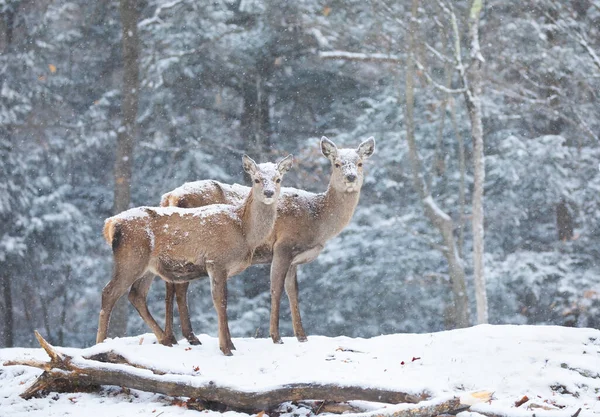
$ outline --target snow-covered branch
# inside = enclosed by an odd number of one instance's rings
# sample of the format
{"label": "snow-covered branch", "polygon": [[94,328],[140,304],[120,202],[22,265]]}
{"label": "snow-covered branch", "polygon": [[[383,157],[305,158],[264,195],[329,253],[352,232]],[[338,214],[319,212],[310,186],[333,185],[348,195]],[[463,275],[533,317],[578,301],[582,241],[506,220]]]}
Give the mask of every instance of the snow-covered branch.
{"label": "snow-covered branch", "polygon": [[359,53],[344,51],[323,51],[318,53],[321,59],[330,60],[358,61],[365,62],[379,62],[399,64],[404,61],[399,57],[394,55],[379,53]]}
{"label": "snow-covered branch", "polygon": [[465,88],[459,89],[452,89],[440,84],[434,80],[432,76],[428,72],[425,68],[418,60],[414,59],[415,64],[420,71],[435,88],[445,93],[450,94],[462,94],[465,92]]}
{"label": "snow-covered branch", "polygon": [[175,0],[168,3],[162,4],[157,7],[152,17],[143,20],[138,23],[138,28],[142,28],[149,25],[162,22],[162,19],[160,17],[161,12],[165,10],[171,9],[185,2],[187,0]]}
{"label": "snow-covered branch", "polygon": [[[591,59],[593,63],[597,68],[600,72],[600,58],[593,49],[584,35],[578,30],[565,27],[565,25],[549,13],[546,11],[542,11],[548,20],[552,22],[555,26],[569,37],[579,43],[584,49]],[[560,11],[561,5],[554,2],[549,2],[556,10]],[[571,26],[577,26],[577,22],[574,22],[572,18],[568,18],[571,20]]]}

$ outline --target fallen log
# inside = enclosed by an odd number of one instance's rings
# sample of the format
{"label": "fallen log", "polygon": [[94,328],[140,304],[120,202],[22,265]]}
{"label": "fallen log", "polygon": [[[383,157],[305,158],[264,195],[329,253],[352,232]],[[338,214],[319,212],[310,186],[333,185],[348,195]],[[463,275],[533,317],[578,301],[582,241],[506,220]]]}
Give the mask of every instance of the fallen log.
{"label": "fallen log", "polygon": [[92,390],[104,385],[110,385],[173,396],[200,399],[207,402],[221,404],[232,410],[249,411],[269,410],[285,402],[296,402],[309,399],[320,399],[340,403],[356,400],[394,404],[405,403],[416,403],[428,399],[428,394],[424,393],[417,395],[390,390],[328,384],[300,383],[284,385],[268,391],[260,392],[241,391],[228,387],[219,386],[212,381],[198,385],[174,380],[162,372],[129,363],[125,358],[112,352],[108,352],[86,358],[82,357],[74,358],[58,351],[44,339],[35,331],[35,336],[50,358],[49,362],[29,360],[7,362],[3,365],[26,365],[45,370],[38,378],[20,397],[28,399],[53,391],[61,392],[86,391]]}
{"label": "fallen log", "polygon": [[459,397],[452,397],[450,398],[440,399],[425,401],[419,404],[404,404],[401,406],[392,406],[373,411],[361,410],[358,406],[345,403],[330,403],[326,402],[315,407],[311,407],[315,415],[322,413],[344,414],[345,417],[428,417],[446,415],[455,415],[462,411],[468,410],[470,406],[463,403]]}
{"label": "fallen log", "polygon": [[461,404],[460,398],[454,397],[447,400],[436,402],[432,402],[431,404],[410,406],[399,410],[386,412],[386,410],[382,410],[367,414],[368,417],[426,417],[437,416],[445,414],[455,414],[469,409],[468,405]]}

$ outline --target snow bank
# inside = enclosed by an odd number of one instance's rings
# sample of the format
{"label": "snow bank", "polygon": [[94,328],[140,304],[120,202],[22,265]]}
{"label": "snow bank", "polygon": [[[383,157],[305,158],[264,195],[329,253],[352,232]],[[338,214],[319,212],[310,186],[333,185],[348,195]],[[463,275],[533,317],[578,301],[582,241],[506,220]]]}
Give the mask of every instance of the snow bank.
{"label": "snow bank", "polygon": [[[293,338],[284,338],[285,345],[274,345],[270,339],[233,338],[237,348],[232,358],[221,355],[216,337],[200,335],[202,346],[190,346],[184,341],[172,348],[157,345],[153,335],[113,339],[87,349],[61,348],[68,355],[88,355],[111,348],[132,362],[173,374],[172,378],[195,383],[213,381],[219,385],[247,391],[260,391],[295,382],[333,383],[400,390],[416,394],[426,391],[434,397],[459,396],[469,391],[486,390],[495,392],[492,402],[474,405],[471,410],[509,416],[571,416],[581,407],[580,417],[600,414],[600,330],[547,326],[500,326],[484,325],[466,329],[426,334],[395,334],[366,339],[341,337],[333,338],[312,336],[307,343],[299,343]],[[26,416],[70,415],[75,416],[105,415],[118,416],[145,415],[177,416],[195,412],[173,405],[171,398],[140,392],[123,392],[116,388],[97,394],[51,394],[44,398],[25,401],[17,396],[40,374],[39,370],[21,366],[0,367],[0,416]],[[7,360],[28,358],[47,359],[42,349],[16,349],[0,349],[0,363]],[[526,395],[531,400],[517,408],[514,403]]]}

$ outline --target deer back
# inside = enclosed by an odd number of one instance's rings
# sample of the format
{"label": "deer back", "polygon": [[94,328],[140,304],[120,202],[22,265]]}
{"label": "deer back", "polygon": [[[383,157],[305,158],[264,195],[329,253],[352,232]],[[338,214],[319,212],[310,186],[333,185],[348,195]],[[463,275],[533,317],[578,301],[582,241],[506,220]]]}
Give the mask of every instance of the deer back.
{"label": "deer back", "polygon": [[237,205],[242,204],[252,188],[237,184],[229,185],[213,180],[200,180],[186,183],[167,193],[162,196],[160,204],[163,207],[171,206],[175,207],[188,208],[202,207],[213,204],[228,204]]}

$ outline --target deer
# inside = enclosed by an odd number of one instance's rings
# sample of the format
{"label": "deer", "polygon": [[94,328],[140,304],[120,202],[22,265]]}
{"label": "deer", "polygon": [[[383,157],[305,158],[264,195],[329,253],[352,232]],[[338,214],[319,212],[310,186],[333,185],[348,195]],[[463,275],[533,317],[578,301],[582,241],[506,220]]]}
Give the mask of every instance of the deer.
{"label": "deer", "polygon": [[245,154],[242,159],[244,171],[252,178],[252,186],[242,201],[235,204],[218,204],[190,209],[175,207],[138,207],[123,212],[105,220],[104,237],[112,247],[114,264],[112,278],[103,290],[96,343],[106,340],[111,312],[116,302],[130,287],[129,299],[143,319],[153,331],[160,343],[168,344],[170,335],[165,334],[148,310],[145,299],[137,296],[134,284],[157,275],[166,282],[179,285],[201,277],[209,276],[214,306],[218,317],[218,337],[220,349],[224,355],[231,356],[235,347],[231,339],[227,317],[227,280],[250,266],[255,249],[268,237],[274,226],[277,213],[277,202],[280,195],[282,176],[292,167],[292,154],[277,163],[258,164]]}
{"label": "deer", "polygon": [[[277,208],[277,216],[273,231],[263,244],[256,249],[252,264],[271,264],[270,280],[271,302],[270,325],[270,336],[275,344],[282,343],[279,330],[280,301],[284,287],[290,303],[294,335],[300,343],[307,341],[300,314],[298,295],[297,266],[313,261],[319,255],[327,241],[338,235],[349,223],[357,206],[363,182],[363,162],[375,152],[375,141],[373,137],[368,138],[355,149],[338,149],[334,142],[323,136],[320,143],[322,153],[331,163],[332,171],[327,190],[323,193],[318,194],[283,186]],[[243,199],[250,188],[237,184],[230,185],[211,180],[202,180],[187,183],[163,195],[161,199],[161,206],[194,207],[218,203],[234,203]],[[165,331],[170,341],[176,343],[173,333],[173,295],[177,298],[182,333],[191,345],[200,344],[192,329],[187,302],[187,291],[189,282],[171,284],[167,282]],[[138,281],[132,289],[141,304],[145,302],[148,291],[153,279],[149,277],[142,281]]]}

